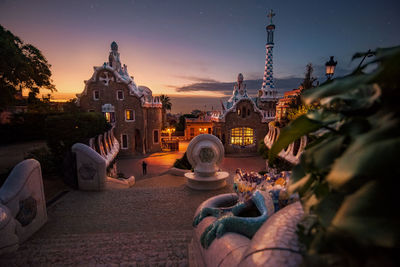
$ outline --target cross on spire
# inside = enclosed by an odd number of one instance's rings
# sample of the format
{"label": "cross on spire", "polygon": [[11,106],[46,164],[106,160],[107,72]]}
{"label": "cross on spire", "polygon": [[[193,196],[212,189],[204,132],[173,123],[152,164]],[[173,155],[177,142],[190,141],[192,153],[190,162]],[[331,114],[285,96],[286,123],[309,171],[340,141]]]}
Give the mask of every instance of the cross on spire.
{"label": "cross on spire", "polygon": [[272,8],[269,13],[268,12],[267,16],[270,20],[270,24],[273,24],[272,19],[276,14],[274,13],[273,12]]}

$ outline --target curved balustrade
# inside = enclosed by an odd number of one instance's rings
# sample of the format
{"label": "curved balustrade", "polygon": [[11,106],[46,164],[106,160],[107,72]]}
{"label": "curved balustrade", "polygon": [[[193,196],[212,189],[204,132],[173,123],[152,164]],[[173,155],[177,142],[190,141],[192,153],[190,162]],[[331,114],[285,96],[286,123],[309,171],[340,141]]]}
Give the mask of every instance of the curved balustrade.
{"label": "curved balustrade", "polygon": [[78,185],[81,190],[103,190],[105,187],[107,179],[107,168],[112,164],[120,149],[118,141],[113,134],[114,128],[96,137],[89,140],[89,146],[81,143],[77,143],[72,146],[72,150],[76,155],[77,167]]}
{"label": "curved balustrade", "polygon": [[0,254],[7,253],[17,250],[18,246],[43,226],[47,220],[46,202],[45,201],[40,163],[33,159],[28,159],[21,162],[15,166],[3,185],[0,189]]}
{"label": "curved balustrade", "polygon": [[[280,157],[284,159],[293,164],[298,164],[300,160],[300,157],[305,148],[307,144],[307,138],[308,137],[304,136],[292,143],[285,149],[284,149],[277,155]],[[264,141],[265,145],[269,148],[271,148],[274,143],[278,138],[280,134],[280,128],[277,127],[272,124],[274,123],[269,123],[268,125],[269,129],[268,134],[265,136]]]}

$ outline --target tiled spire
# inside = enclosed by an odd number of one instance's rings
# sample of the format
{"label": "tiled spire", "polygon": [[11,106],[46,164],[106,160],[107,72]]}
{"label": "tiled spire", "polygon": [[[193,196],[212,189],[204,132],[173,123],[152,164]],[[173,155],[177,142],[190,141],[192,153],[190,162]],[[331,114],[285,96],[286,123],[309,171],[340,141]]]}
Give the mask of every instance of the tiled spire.
{"label": "tiled spire", "polygon": [[260,99],[272,98],[276,98],[277,93],[274,85],[273,74],[273,56],[274,38],[274,34],[275,26],[272,21],[272,19],[275,15],[271,9],[268,15],[270,20],[270,24],[266,27],[267,35],[266,53],[265,68],[262,87],[260,91]]}

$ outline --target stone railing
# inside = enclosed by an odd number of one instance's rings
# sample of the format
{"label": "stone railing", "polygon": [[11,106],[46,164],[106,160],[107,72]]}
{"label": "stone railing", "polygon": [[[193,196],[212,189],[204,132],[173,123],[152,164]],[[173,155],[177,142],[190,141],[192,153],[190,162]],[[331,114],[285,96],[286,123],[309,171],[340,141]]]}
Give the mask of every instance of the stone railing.
{"label": "stone railing", "polygon": [[19,244],[25,241],[45,224],[47,220],[47,214],[40,163],[33,159],[28,159],[21,162],[15,166],[3,185],[0,189],[0,254],[7,253],[17,250]]}
{"label": "stone railing", "polygon": [[[299,266],[302,261],[296,232],[297,228],[297,224],[303,216],[303,209],[299,201],[297,201],[274,213],[272,209],[267,212],[272,214],[262,225],[251,239],[238,233],[228,232],[220,237],[215,239],[207,249],[203,248],[200,241],[201,236],[207,227],[217,220],[211,216],[205,217],[197,226],[194,230],[193,238],[189,248],[190,266],[228,266]],[[198,208],[195,214],[195,217],[199,214],[200,210],[206,207],[216,208],[233,206],[236,203],[238,198],[236,194],[223,194],[211,198],[202,203]]]}
{"label": "stone railing", "polygon": [[[78,185],[80,190],[90,190],[99,191],[105,189],[106,183],[111,179],[107,177],[107,169],[111,170],[111,176],[117,176],[116,166],[114,160],[120,149],[118,141],[115,137],[113,131],[114,128],[103,134],[89,140],[89,146],[81,143],[77,143],[72,146],[72,150],[76,155]],[[134,178],[133,176],[128,179],[121,179],[121,183],[129,186],[134,183]]]}
{"label": "stone railing", "polygon": [[[308,137],[304,136],[289,145],[287,148],[282,150],[278,155],[280,157],[284,159],[293,164],[298,164],[300,160],[300,157],[304,150],[307,144],[307,138]],[[278,138],[280,134],[280,128],[273,125],[274,122],[270,122],[268,125],[269,129],[268,134],[265,136],[264,141],[265,145],[270,149],[274,143]]]}

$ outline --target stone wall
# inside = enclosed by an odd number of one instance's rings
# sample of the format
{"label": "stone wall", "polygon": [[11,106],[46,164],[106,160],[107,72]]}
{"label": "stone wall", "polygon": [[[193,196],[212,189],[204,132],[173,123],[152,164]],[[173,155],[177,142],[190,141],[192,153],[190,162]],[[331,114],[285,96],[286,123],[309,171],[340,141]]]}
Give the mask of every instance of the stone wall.
{"label": "stone wall", "polygon": [[[115,78],[109,81],[108,86],[98,78],[105,73],[103,72],[108,72],[108,77],[114,77],[111,72],[104,70],[97,73],[96,81],[89,81],[87,88],[86,94],[81,96],[79,102],[82,110],[87,111],[102,112],[102,106],[105,104],[110,104],[114,106],[115,110],[115,136],[121,145],[120,155],[128,155],[159,151],[161,150],[160,144],[153,144],[153,130],[157,129],[161,131],[162,118],[161,117],[161,108],[146,108],[142,107],[140,99],[135,95],[130,94],[128,86],[121,82],[115,82]],[[125,118],[125,109],[133,110],[134,114],[134,120],[128,122]],[[127,144],[127,148],[122,147],[122,137],[125,133],[128,137]],[[117,99],[117,90],[123,90],[123,100]],[[99,91],[99,100],[94,100],[93,93],[94,89]]]}
{"label": "stone wall", "polygon": [[[161,136],[162,114],[162,109],[158,108],[146,108],[147,117],[146,122],[147,120],[147,127],[146,125],[147,131],[147,136],[146,140],[147,144],[147,152],[153,152],[160,151],[161,149]],[[156,144],[154,141],[154,137],[155,131],[158,131],[158,141]]]}
{"label": "stone wall", "polygon": [[[248,153],[257,152],[258,143],[263,140],[268,131],[267,123],[262,123],[262,115],[258,112],[254,110],[254,106],[249,98],[249,100],[243,100],[238,103],[235,110],[227,113],[225,117],[225,123],[221,125],[221,131],[225,136],[225,140],[223,142],[226,153]],[[246,127],[254,129],[254,144],[246,146],[231,145],[231,129],[237,127]],[[240,108],[240,114],[237,112]],[[244,111],[245,109],[245,114],[243,115]]]}

